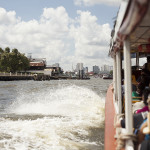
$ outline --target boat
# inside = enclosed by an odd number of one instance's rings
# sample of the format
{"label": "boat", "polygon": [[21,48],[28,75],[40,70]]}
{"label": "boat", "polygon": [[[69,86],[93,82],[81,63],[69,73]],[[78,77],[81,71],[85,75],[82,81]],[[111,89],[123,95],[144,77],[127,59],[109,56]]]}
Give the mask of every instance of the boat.
{"label": "boat", "polygon": [[[135,148],[135,142],[136,138],[133,132],[133,124],[132,101],[132,90],[131,83],[132,85],[131,75],[134,71],[136,79],[136,75],[139,75],[140,67],[139,60],[150,55],[150,0],[125,0],[127,1],[122,0],[121,3],[120,8],[118,12],[117,18],[115,22],[114,27],[111,33],[111,39],[110,46],[109,55],[113,60],[113,82],[109,87],[106,95],[105,112],[105,150],[113,150],[117,149],[134,150]],[[126,118],[125,122],[126,126],[124,129],[115,127],[116,120],[124,114]],[[122,69],[124,69],[124,74],[123,72],[124,77],[125,93],[124,100],[125,98],[125,105],[123,105],[122,94]],[[136,65],[136,69],[132,67],[131,62],[135,59]]]}
{"label": "boat", "polygon": [[106,74],[104,74],[102,78],[105,79],[113,79],[112,75]]}

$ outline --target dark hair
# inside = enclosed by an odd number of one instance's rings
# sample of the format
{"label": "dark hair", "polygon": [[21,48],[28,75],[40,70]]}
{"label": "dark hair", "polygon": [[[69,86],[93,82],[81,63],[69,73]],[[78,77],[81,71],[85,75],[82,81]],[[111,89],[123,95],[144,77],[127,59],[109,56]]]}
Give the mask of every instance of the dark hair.
{"label": "dark hair", "polygon": [[145,73],[146,71],[146,69],[143,69],[140,71]]}
{"label": "dark hair", "polygon": [[147,56],[147,60],[150,60],[150,56]]}
{"label": "dark hair", "polygon": [[140,97],[142,95],[145,88],[145,83],[144,82],[140,82],[137,87],[137,88],[139,91],[138,90]]}
{"label": "dark hair", "polygon": [[148,96],[150,93],[150,88],[148,87],[146,87],[143,92],[144,100],[144,104],[147,105],[149,104],[147,102]]}

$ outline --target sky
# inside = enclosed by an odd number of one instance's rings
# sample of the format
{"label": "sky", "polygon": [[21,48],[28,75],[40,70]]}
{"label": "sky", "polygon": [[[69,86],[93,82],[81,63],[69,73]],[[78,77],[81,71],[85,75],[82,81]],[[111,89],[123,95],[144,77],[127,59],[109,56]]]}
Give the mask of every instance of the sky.
{"label": "sky", "polygon": [[0,0],[0,47],[3,48],[10,47],[10,49],[17,48],[21,53],[25,53],[26,57],[27,56],[32,53],[32,58],[46,58],[47,65],[51,65],[55,63],[59,63],[61,68],[65,71],[72,71],[72,65],[75,70],[76,63],[83,63],[84,67],[89,67],[89,71],[92,70],[92,66],[96,65],[100,67],[105,64],[112,66],[112,59],[108,56],[110,37],[111,31],[119,8],[120,0]]}

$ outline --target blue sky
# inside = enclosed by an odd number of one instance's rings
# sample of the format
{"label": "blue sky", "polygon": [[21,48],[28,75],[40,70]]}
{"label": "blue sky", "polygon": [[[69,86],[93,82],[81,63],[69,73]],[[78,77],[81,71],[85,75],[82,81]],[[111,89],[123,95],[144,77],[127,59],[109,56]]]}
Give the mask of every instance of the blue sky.
{"label": "blue sky", "polygon": [[0,0],[0,37],[1,43],[0,47],[5,48],[5,47],[16,48],[23,53],[32,53],[32,57],[42,57],[47,59],[47,63],[50,65],[54,63],[60,63],[60,66],[65,70],[71,70],[72,62],[74,65],[79,62],[84,63],[84,66],[88,66],[89,68],[95,65],[101,66],[105,64],[111,65],[112,61],[107,55],[108,53],[108,48],[110,37],[110,33],[113,26],[113,22],[119,8],[119,0]]}
{"label": "blue sky", "polygon": [[91,6],[87,6],[83,5],[79,6],[80,5],[75,5],[73,0],[0,0],[0,6],[4,8],[8,11],[16,10],[15,11],[17,16],[20,16],[23,20],[27,21],[33,19],[39,19],[40,16],[43,10],[43,8],[50,8],[48,7],[56,8],[60,6],[64,6],[66,9],[66,10],[71,18],[75,18],[77,15],[76,11],[79,10],[86,11],[90,11],[92,15],[95,15],[98,19],[98,23],[104,24],[105,23],[109,23],[112,27],[114,18],[116,16],[118,9],[119,5],[111,6],[113,5],[102,4]]}

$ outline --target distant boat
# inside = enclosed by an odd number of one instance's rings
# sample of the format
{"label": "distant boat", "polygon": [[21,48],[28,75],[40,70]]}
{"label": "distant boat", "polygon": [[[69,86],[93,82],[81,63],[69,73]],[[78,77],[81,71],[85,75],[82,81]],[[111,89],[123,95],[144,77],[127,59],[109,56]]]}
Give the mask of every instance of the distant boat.
{"label": "distant boat", "polygon": [[104,74],[102,78],[105,79],[113,79],[112,75],[106,74]]}

